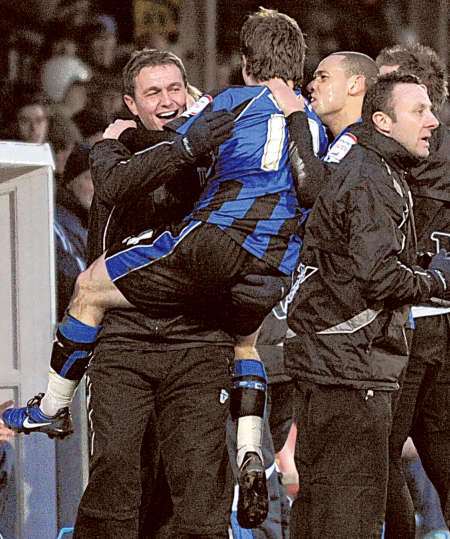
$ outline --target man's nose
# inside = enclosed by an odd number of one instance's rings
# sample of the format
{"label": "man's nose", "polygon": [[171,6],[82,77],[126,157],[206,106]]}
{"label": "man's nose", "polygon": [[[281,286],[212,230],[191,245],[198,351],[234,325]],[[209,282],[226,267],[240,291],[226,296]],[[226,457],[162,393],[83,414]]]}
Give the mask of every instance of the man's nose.
{"label": "man's nose", "polygon": [[169,92],[163,90],[160,95],[160,104],[162,105],[166,105],[166,106],[170,105],[172,101],[170,97]]}
{"label": "man's nose", "polygon": [[434,129],[438,127],[439,125],[439,121],[435,115],[430,111],[427,116],[427,120],[426,127],[428,127],[430,129]]}

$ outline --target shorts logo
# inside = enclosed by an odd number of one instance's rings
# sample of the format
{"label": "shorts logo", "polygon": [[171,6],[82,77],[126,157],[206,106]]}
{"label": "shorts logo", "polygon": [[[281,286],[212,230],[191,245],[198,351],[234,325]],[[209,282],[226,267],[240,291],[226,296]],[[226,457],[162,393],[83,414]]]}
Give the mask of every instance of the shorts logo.
{"label": "shorts logo", "polygon": [[128,237],[121,242],[127,245],[136,245],[142,241],[145,240],[150,239],[153,237],[154,231],[150,229],[149,229],[137,236],[132,236]]}
{"label": "shorts logo", "polygon": [[220,393],[219,400],[220,404],[224,404],[228,399],[229,398],[229,394],[227,390],[223,389],[222,389]]}

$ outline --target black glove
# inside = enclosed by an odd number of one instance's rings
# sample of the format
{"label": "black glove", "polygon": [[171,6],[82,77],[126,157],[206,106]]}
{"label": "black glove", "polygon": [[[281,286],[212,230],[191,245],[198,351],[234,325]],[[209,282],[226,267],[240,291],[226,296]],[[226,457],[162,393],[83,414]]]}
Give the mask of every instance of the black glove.
{"label": "black glove", "polygon": [[235,115],[233,113],[224,111],[206,112],[197,119],[180,141],[181,150],[189,160],[195,160],[199,157],[213,150],[231,136],[234,124]]}
{"label": "black glove", "polygon": [[437,254],[433,256],[430,262],[428,271],[433,277],[438,286],[435,292],[435,296],[447,299],[450,297],[450,253],[443,249],[441,249]]}
{"label": "black glove", "polygon": [[289,291],[290,281],[290,277],[249,274],[243,278],[243,280],[234,285],[231,290],[233,304],[250,304],[261,308],[270,312],[273,307],[286,296]]}

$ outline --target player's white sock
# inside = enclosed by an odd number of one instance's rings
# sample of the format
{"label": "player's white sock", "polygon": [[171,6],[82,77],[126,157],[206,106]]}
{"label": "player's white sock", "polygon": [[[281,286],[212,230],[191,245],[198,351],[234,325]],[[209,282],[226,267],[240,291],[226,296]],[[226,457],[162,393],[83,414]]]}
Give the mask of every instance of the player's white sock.
{"label": "player's white sock", "polygon": [[262,438],[264,422],[262,418],[258,416],[243,416],[238,419],[237,424],[237,464],[239,469],[243,462],[245,454],[248,452],[254,452],[258,454],[263,461],[262,450]]}
{"label": "player's white sock", "polygon": [[50,367],[47,390],[40,404],[40,408],[43,413],[48,416],[53,416],[57,413],[59,409],[70,405],[79,382],[78,380],[71,380],[63,377],[58,374]]}

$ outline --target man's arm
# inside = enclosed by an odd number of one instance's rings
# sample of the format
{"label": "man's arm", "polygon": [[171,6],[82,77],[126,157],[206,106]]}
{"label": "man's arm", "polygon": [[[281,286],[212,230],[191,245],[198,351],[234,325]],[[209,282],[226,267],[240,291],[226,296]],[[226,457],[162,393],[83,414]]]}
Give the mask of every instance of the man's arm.
{"label": "man's arm", "polygon": [[307,208],[312,207],[321,189],[327,182],[334,166],[326,164],[315,155],[308,117],[304,111],[305,105],[303,97],[298,95],[281,79],[272,79],[266,83],[274,97],[287,119],[290,142],[290,160],[297,193],[300,205]]}
{"label": "man's arm", "polygon": [[[131,128],[122,123],[123,130],[111,130],[119,121],[115,121],[105,132],[103,140],[95,144],[90,154],[90,167],[96,194],[101,201],[108,206],[119,205],[140,194],[147,193],[153,191],[175,176],[186,164],[186,159],[174,144],[173,137],[163,132],[149,132],[149,146],[133,155],[126,145],[121,142],[119,138],[123,131],[129,141]],[[160,140],[155,139],[157,135]]]}
{"label": "man's arm", "polygon": [[103,203],[111,206],[120,204],[132,197],[153,191],[174,177],[185,165],[195,165],[198,159],[214,149],[230,136],[234,123],[234,115],[224,112],[211,112],[200,117],[192,126],[185,135],[178,135],[167,132],[149,132],[149,138],[156,137],[157,141],[133,155],[126,146],[119,141],[123,132],[124,138],[134,126],[132,121],[117,120],[105,130],[104,139],[96,144],[91,151],[90,158],[91,171],[96,194]]}
{"label": "man's arm", "polygon": [[369,301],[375,303],[381,302],[389,308],[396,308],[406,304],[417,304],[428,300],[432,297],[445,297],[447,285],[444,278],[433,270],[426,270],[414,264],[415,261],[405,262],[401,259],[401,253],[409,247],[405,243],[405,236],[409,224],[407,220],[401,224],[393,219],[391,211],[387,209],[387,196],[381,197],[374,181],[368,180],[352,190],[346,211],[349,219],[349,251],[351,255],[354,274],[360,282],[362,292]]}

